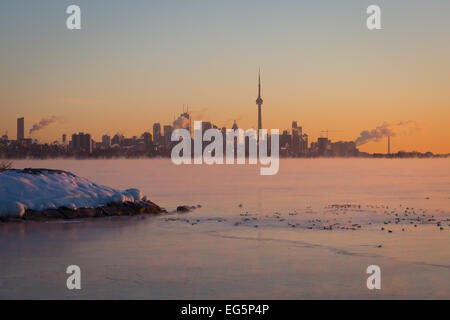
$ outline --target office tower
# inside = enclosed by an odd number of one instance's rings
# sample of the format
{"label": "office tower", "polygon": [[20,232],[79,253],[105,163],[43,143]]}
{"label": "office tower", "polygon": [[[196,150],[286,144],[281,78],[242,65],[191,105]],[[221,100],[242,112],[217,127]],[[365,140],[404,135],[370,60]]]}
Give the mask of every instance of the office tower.
{"label": "office tower", "polygon": [[297,125],[297,121],[293,121],[292,124],[292,141],[291,143],[292,153],[295,157],[302,153],[302,127]]}
{"label": "office tower", "polygon": [[62,136],[62,143],[65,147],[67,143],[67,136],[68,135],[64,134]]}
{"label": "office tower", "polygon": [[324,156],[327,155],[328,150],[330,145],[330,141],[329,139],[324,137],[320,137],[319,139],[318,137],[318,152],[320,156]]}
{"label": "office tower", "polygon": [[111,146],[111,137],[108,135],[103,135],[102,138],[102,147],[106,149],[109,149]]}
{"label": "office tower", "polygon": [[19,142],[24,139],[24,118],[22,117],[17,119],[17,141]]}
{"label": "office tower", "polygon": [[93,143],[90,134],[85,134],[81,132],[80,133],[72,135],[72,150],[76,152],[91,153],[92,151],[92,147]]}
{"label": "office tower", "polygon": [[9,139],[8,137],[8,133],[6,132],[0,139],[3,143],[7,143]]}
{"label": "office tower", "polygon": [[308,149],[308,142],[309,138],[307,134],[303,134],[302,137],[302,153],[305,154],[307,153]]}
{"label": "office tower", "polygon": [[161,127],[160,123],[155,123],[153,126],[153,140],[154,144],[155,144],[159,145],[161,142]]}
{"label": "office tower", "polygon": [[153,142],[153,138],[151,133],[147,132],[143,133],[143,138],[144,142],[145,150],[150,151],[154,148],[152,148]]}
{"label": "office tower", "polygon": [[124,140],[124,136],[122,134],[118,133],[114,135],[111,141],[111,145],[117,145],[121,146],[122,145]]}
{"label": "office tower", "polygon": [[173,130],[173,127],[169,125],[166,125],[162,128],[164,128],[164,144],[166,149],[168,149],[170,147],[171,143],[171,138]]}

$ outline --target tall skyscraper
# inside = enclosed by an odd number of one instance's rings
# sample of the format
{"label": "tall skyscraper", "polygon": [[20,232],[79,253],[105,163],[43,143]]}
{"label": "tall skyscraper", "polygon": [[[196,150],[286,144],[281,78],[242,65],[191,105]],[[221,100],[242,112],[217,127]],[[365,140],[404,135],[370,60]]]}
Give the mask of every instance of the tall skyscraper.
{"label": "tall skyscraper", "polygon": [[153,139],[152,134],[148,132],[144,132],[143,135],[144,144],[146,151],[152,151],[153,149]]}
{"label": "tall skyscraper", "polygon": [[24,118],[22,117],[17,119],[17,140],[18,142],[24,139]]}
{"label": "tall skyscraper", "polygon": [[258,146],[259,144],[259,134],[261,128],[262,130],[262,122],[261,107],[263,103],[263,101],[261,97],[261,86],[260,73],[259,71],[258,82],[258,97],[256,101],[256,103],[258,106],[258,129],[257,136]]}
{"label": "tall skyscraper", "polygon": [[103,135],[102,138],[102,144],[103,148],[108,149],[111,147],[111,137],[108,135]]}
{"label": "tall skyscraper", "polygon": [[92,142],[91,135],[80,132],[79,134],[73,134],[72,137],[72,142],[71,147],[72,145],[72,150],[76,152],[91,153],[92,151]]}
{"label": "tall skyscraper", "polygon": [[173,130],[173,127],[169,125],[164,125],[163,130],[164,128],[164,143],[166,150],[168,150],[171,144],[171,138]]}
{"label": "tall skyscraper", "polygon": [[155,144],[159,145],[161,142],[161,127],[160,123],[155,123],[153,126],[153,140],[154,144]]}

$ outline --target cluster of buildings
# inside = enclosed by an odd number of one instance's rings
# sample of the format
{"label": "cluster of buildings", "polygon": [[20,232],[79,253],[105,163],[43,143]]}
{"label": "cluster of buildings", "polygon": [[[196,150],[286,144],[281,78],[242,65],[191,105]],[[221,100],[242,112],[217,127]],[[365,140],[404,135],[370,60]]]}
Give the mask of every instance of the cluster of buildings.
{"label": "cluster of buildings", "polygon": [[[126,137],[122,134],[118,133],[112,136],[106,134],[101,137],[101,141],[95,141],[89,133],[75,133],[70,136],[63,134],[60,141],[42,144],[30,138],[25,137],[25,118],[17,118],[17,140],[10,140],[7,134],[0,136],[0,158],[22,158],[26,157],[37,158],[68,157],[95,157],[99,158],[124,157],[170,157],[172,149],[176,142],[171,142],[172,131],[181,127],[191,132],[192,122],[189,112],[184,112],[170,125],[153,124],[152,132],[144,132],[140,136]],[[389,157],[393,158],[416,157],[432,157],[437,156],[431,153],[408,152],[400,151],[396,153],[378,154],[368,154],[359,151],[354,141],[343,141],[333,142],[327,137],[319,137],[317,141],[309,142],[309,135],[303,132],[303,128],[299,126],[297,121],[293,121],[291,128],[284,130],[280,135],[280,157]],[[202,132],[212,128],[220,130],[225,137],[227,128],[220,128],[210,122],[202,122]],[[238,130],[238,125],[235,121],[231,129]],[[244,152],[248,156],[248,149]],[[245,143],[247,149],[249,143]],[[208,144],[204,142],[204,147]]]}
{"label": "cluster of buildings", "polygon": [[[189,112],[184,112],[170,125],[153,124],[152,132],[144,132],[140,136],[126,137],[122,134],[118,133],[112,136],[106,134],[101,137],[101,141],[95,141],[89,133],[77,132],[70,136],[63,134],[61,140],[48,144],[41,144],[30,138],[25,138],[25,127],[24,118],[18,118],[17,123],[17,140],[9,140],[7,133],[0,138],[0,156],[11,157],[37,157],[41,158],[52,157],[131,157],[145,156],[152,157],[161,157],[170,156],[174,144],[171,140],[173,130],[181,127],[191,132],[192,122]],[[358,156],[359,152],[354,142],[332,142],[327,138],[321,137],[315,142],[309,143],[309,138],[297,121],[293,121],[290,129],[284,130],[280,136],[280,157],[301,157],[338,156],[345,157]],[[202,132],[212,128],[220,130],[225,137],[227,128],[221,128],[210,122],[202,121]],[[238,130],[238,125],[235,121],[231,129]],[[247,149],[250,144],[246,143]]]}
{"label": "cluster of buildings", "polygon": [[[41,158],[58,157],[137,157],[145,156],[152,157],[167,157],[171,155],[171,151],[175,143],[171,141],[172,132],[176,129],[183,128],[192,133],[192,120],[190,114],[184,111],[172,124],[163,126],[159,123],[154,123],[152,132],[145,132],[140,136],[126,137],[118,132],[115,136],[103,135],[100,141],[95,141],[90,134],[81,132],[72,134],[70,141],[65,133],[61,140],[50,144],[41,144],[29,138],[25,138],[25,118],[17,118],[17,140],[9,140],[6,133],[0,139],[0,157],[12,158],[33,157]],[[388,153],[384,155],[360,153],[354,141],[345,141],[333,142],[328,139],[328,131],[326,137],[320,137],[314,142],[309,143],[309,137],[298,124],[297,121],[293,121],[291,128],[282,132],[279,143],[281,157],[349,157],[364,156],[409,157],[409,153],[401,152],[394,154],[390,154],[390,146]],[[256,102],[258,109],[258,133],[262,126],[262,110],[263,100],[261,96],[261,82],[259,76],[258,87],[258,95]],[[219,129],[225,137],[227,129],[218,127],[209,122],[202,122],[202,132],[212,128]],[[435,156],[431,153],[421,154],[412,152],[411,156]],[[238,130],[238,125],[235,121],[231,129]],[[245,155],[249,154],[248,149],[249,143],[245,142],[246,148]],[[224,144],[224,152],[226,147]]]}

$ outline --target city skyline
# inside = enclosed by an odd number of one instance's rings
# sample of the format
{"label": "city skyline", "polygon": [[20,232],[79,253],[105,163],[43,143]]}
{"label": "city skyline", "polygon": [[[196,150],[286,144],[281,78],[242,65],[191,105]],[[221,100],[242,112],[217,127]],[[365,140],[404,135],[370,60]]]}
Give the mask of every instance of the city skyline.
{"label": "city skyline", "polygon": [[[303,127],[298,125],[297,121],[292,121],[292,127],[281,131],[281,138],[280,153],[284,150],[285,156],[305,156],[313,154],[324,156],[330,151],[329,155],[337,155],[346,156],[351,155],[355,156],[359,154],[359,147],[372,143],[387,143],[387,156],[391,156],[391,137],[410,136],[423,129],[419,123],[415,121],[400,122],[396,124],[390,124],[385,122],[371,131],[367,130],[361,132],[359,137],[353,140],[344,141],[340,140],[333,144],[329,138],[330,130],[322,130],[315,143],[310,139],[310,135],[303,133]],[[153,128],[128,138],[118,129],[112,139],[112,134],[102,133],[101,140],[95,140],[91,134],[79,131],[72,134],[72,140],[67,143],[67,133],[62,133],[61,138],[53,141],[69,147],[69,150],[82,151],[88,154],[99,148],[108,149],[113,145],[123,146],[122,141],[127,140],[126,146],[138,145],[138,141],[143,141],[145,146],[144,150],[153,150],[153,146],[161,146],[166,151],[171,149],[171,135],[174,129],[188,129],[192,136],[192,123],[193,119],[188,106],[183,105],[183,112],[168,125],[157,122],[153,123]],[[53,116],[49,118],[43,118],[32,126],[27,137],[25,137],[25,117],[17,118],[17,142],[25,141],[27,146],[34,141],[41,142],[30,134],[45,129],[52,124],[62,121],[59,117]],[[256,101],[257,109],[257,132],[264,128],[262,124],[262,111],[261,70],[259,68],[257,88],[258,93]],[[200,120],[204,131],[210,128],[221,129],[223,134],[227,126],[218,126],[209,121]],[[430,151],[422,152],[415,150],[397,150],[401,152],[434,153]],[[1,138],[4,144],[8,139],[7,131]],[[235,119],[232,127],[235,131],[238,127]],[[384,152],[374,152],[371,154],[384,154]],[[259,146],[259,134],[257,140]]]}
{"label": "city skyline", "polygon": [[[72,32],[65,28],[66,4],[50,0],[37,3],[19,0],[0,4],[0,35],[4,44],[2,48],[0,91],[2,114],[0,121],[0,135],[7,131],[10,137],[15,137],[17,117],[26,116],[26,134],[31,125],[54,115],[61,120],[32,135],[41,141],[50,142],[60,138],[62,133],[89,132],[98,140],[105,132],[112,135],[119,131],[130,137],[150,130],[153,123],[172,123],[184,103],[189,105],[193,119],[212,121],[220,126],[230,127],[236,119],[242,128],[258,128],[254,113],[255,73],[261,65],[264,75],[264,128],[287,129],[293,118],[298,120],[314,141],[327,130],[333,140],[353,141],[364,131],[369,131],[382,125],[411,121],[419,122],[421,130],[414,134],[391,137],[392,150],[416,150],[421,152],[448,153],[450,149],[450,130],[447,125],[450,115],[450,98],[447,92],[450,85],[450,44],[441,40],[450,37],[450,21],[444,18],[450,3],[409,1],[407,5],[381,0],[379,4],[383,10],[383,30],[369,32],[365,25],[367,1],[353,1],[343,4],[330,1],[315,3],[296,1],[249,1],[244,3],[236,1],[215,3],[200,1],[192,4],[173,4],[154,1],[137,1],[132,5],[103,1],[79,1],[84,17],[82,30]],[[362,152],[386,152],[386,142],[380,141],[361,145]],[[255,24],[248,21],[264,21]]]}
{"label": "city skyline", "polygon": [[[189,122],[194,121],[201,121],[209,128],[226,129],[238,127],[235,119],[232,126],[227,125],[221,126],[211,121],[199,119],[192,119],[191,114],[183,109],[183,113],[178,116],[178,118],[174,117],[172,124],[166,124],[159,122],[154,122],[149,129],[139,133],[126,135],[121,129],[104,131],[97,136],[87,133],[91,137],[94,142],[102,142],[106,135],[110,140],[112,136],[130,137],[132,139],[143,139],[147,133],[151,134],[153,139],[170,139],[167,132],[171,133],[175,128],[185,128],[191,131],[191,123],[183,127],[178,126],[178,122],[182,119]],[[415,121],[399,122],[398,125],[413,123],[416,127],[403,129],[407,131],[407,133],[400,132],[400,136],[396,136],[396,132],[390,131],[382,132],[387,128],[394,128],[397,124],[392,124],[384,123],[371,131],[377,131],[374,135],[381,135],[372,137],[362,144],[357,141],[364,138],[364,134],[368,134],[368,130],[360,132],[360,136],[355,139],[341,140],[343,139],[332,139],[335,141],[342,142],[355,142],[359,149],[363,152],[375,154],[382,154],[386,152],[368,152],[362,149],[369,144],[380,144],[387,148],[386,154],[391,154],[391,137],[400,138],[404,135],[410,136],[417,132],[422,130]],[[44,122],[50,122],[49,119],[43,118],[37,123],[33,125],[28,134],[25,134],[25,117],[21,117],[17,119],[17,125],[16,129],[17,135],[17,141],[24,140],[35,141],[39,143],[60,143],[65,144],[67,136],[71,134],[65,131],[59,134],[59,137],[45,141],[40,140],[35,133],[32,136],[32,132],[38,132],[45,131],[49,123],[37,129]],[[334,130],[322,130],[316,137],[308,134],[306,139],[310,141],[314,139],[318,141],[322,138],[328,139],[330,132],[334,133]],[[280,134],[285,133],[294,134],[297,129],[297,121],[293,120],[292,127],[286,127],[280,130]],[[443,152],[439,153],[428,150],[422,151],[415,149],[407,150],[398,148],[395,152],[418,152],[425,153],[430,152],[436,154],[450,154],[449,152]],[[261,118],[261,109],[258,103],[258,128],[260,128]],[[7,138],[11,141],[8,131],[4,131],[0,136],[3,139]],[[84,134],[85,130],[78,129],[73,131],[72,135],[80,134]],[[155,126],[158,126],[159,138],[155,133]],[[299,126],[301,138],[303,126]],[[259,94],[257,101],[261,98]],[[244,129],[254,129],[252,127]]]}
{"label": "city skyline", "polygon": [[[201,135],[200,142],[208,129],[217,129],[225,142],[230,128],[220,127],[208,121],[194,121],[195,126],[201,129],[192,131],[192,120],[188,112],[184,112],[170,125],[153,124],[153,131],[148,131],[136,136],[128,137],[118,132],[114,136],[103,134],[100,140],[94,140],[90,133],[78,132],[71,135],[72,139],[68,141],[66,133],[62,134],[61,139],[49,144],[39,142],[30,138],[22,138],[24,130],[24,117],[17,119],[17,140],[10,140],[7,135],[0,136],[0,156],[8,158],[43,158],[74,157],[114,158],[121,157],[131,158],[142,157],[168,157],[172,155],[172,149],[177,144],[177,140],[172,141],[172,134],[175,129],[186,129],[191,135],[191,147],[197,139],[197,134]],[[403,158],[416,157],[420,158],[441,157],[449,157],[450,153],[438,154],[430,152],[424,152],[400,150],[396,152],[391,152],[390,138],[402,130],[411,131],[417,130],[408,122],[399,123],[393,126],[384,124],[371,131],[365,131],[354,141],[334,141],[329,138],[329,130],[323,131],[326,135],[318,137],[315,141],[310,140],[309,136],[296,121],[292,121],[291,128],[278,133],[276,139],[278,147],[277,151],[281,157],[307,158],[324,157],[374,157]],[[377,153],[368,153],[360,150],[359,147],[373,140],[387,142],[387,152]],[[34,124],[29,133],[40,130],[52,123],[51,119],[42,119],[38,124]],[[245,157],[249,157],[250,143],[245,137],[244,142]],[[232,130],[241,129],[234,120]],[[259,146],[259,140],[254,132],[254,143]],[[260,108],[258,108],[258,122],[260,123],[261,117]],[[208,143],[202,142],[202,150],[207,147]],[[223,154],[226,154],[226,144],[223,144]],[[236,139],[233,148],[237,150]],[[242,130],[242,134],[248,131]]]}

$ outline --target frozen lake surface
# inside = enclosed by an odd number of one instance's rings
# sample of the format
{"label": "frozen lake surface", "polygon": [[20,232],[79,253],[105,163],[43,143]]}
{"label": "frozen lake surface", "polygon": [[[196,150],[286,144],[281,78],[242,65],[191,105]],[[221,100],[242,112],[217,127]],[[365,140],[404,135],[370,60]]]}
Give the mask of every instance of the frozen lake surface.
{"label": "frozen lake surface", "polygon": [[[138,188],[153,201],[171,212],[179,205],[202,205],[192,213],[180,214],[173,213],[144,219],[135,217],[111,218],[73,222],[0,224],[0,298],[132,298],[155,299],[245,299],[374,298],[450,298],[450,159],[290,159],[281,161],[279,174],[272,176],[260,176],[258,166],[175,166],[168,160],[144,160],[20,160],[13,162],[16,168],[34,167],[67,170],[97,183],[118,189]],[[82,272],[82,291],[69,291],[66,287],[66,266],[80,265]],[[382,272],[382,290],[371,291],[366,288],[366,268],[370,265],[380,265]]]}

